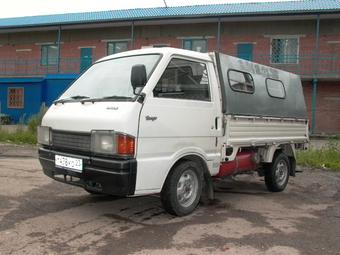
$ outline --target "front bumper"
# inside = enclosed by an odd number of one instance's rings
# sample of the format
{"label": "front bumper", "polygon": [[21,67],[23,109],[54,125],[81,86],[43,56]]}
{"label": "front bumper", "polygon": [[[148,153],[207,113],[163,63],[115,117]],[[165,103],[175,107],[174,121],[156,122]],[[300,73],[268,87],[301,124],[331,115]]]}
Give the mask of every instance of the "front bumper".
{"label": "front bumper", "polygon": [[[134,195],[135,190],[136,178],[137,162],[135,159],[117,160],[97,157],[93,157],[78,155],[56,151],[43,148],[39,148],[39,159],[45,174],[54,179],[61,182],[82,187],[88,190],[100,193],[122,196],[127,196]],[[55,154],[71,157],[78,158],[83,160],[83,171],[80,173],[61,168],[55,166]]]}

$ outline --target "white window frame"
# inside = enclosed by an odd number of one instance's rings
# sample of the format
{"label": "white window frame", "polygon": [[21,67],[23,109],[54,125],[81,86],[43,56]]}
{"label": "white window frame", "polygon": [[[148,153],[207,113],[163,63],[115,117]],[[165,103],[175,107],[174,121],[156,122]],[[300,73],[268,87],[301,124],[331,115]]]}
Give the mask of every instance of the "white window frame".
{"label": "white window frame", "polygon": [[[196,36],[198,37],[192,36],[194,37],[178,37],[176,38],[182,40],[181,45],[182,43],[182,49],[186,49],[184,47],[184,43],[186,40],[190,40],[192,45],[192,41],[195,40],[204,40],[206,43],[206,52],[202,52],[202,53],[206,53],[209,52],[208,46],[209,42],[208,40],[214,37],[208,36]],[[193,51],[195,50],[190,49]]]}
{"label": "white window frame", "polygon": [[142,45],[141,48],[142,49],[155,48],[156,45],[156,48],[167,47],[171,47],[171,44],[169,43],[156,43],[154,44],[146,45]]}
{"label": "white window frame", "polygon": [[[275,65],[296,65],[300,63],[300,37],[302,36],[298,35],[276,35],[274,36],[270,36],[270,64]],[[278,63],[272,62],[272,53],[273,55],[272,48],[272,43],[273,39],[297,39],[297,53],[296,57],[297,61],[294,63]]]}
{"label": "white window frame", "polygon": [[46,47],[50,47],[52,46],[57,47],[57,55],[59,50],[60,52],[60,45],[54,43],[52,44],[41,44],[40,47],[40,66],[43,67],[56,67],[58,64],[58,56],[56,57],[56,61],[57,62],[53,63],[53,60],[51,64],[48,55],[49,55],[48,52],[50,50],[47,50],[46,60],[46,64],[44,61],[43,54],[43,48]]}
{"label": "white window frame", "polygon": [[[109,54],[108,50],[110,42],[111,43],[115,44],[118,43],[126,43],[127,47],[127,51],[129,50],[130,46],[130,41],[128,40],[109,40],[111,41],[106,41],[106,56],[110,55]],[[115,52],[111,54],[115,54],[118,52]]]}

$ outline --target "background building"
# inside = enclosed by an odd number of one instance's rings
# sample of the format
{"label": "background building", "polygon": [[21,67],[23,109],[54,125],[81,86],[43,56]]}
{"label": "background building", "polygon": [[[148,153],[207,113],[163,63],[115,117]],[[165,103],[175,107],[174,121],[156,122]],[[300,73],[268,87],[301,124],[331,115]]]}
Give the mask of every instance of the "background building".
{"label": "background building", "polygon": [[315,133],[340,133],[340,0],[310,0],[284,2],[262,3],[222,4],[214,5],[154,8],[40,16],[0,19],[0,96],[1,112],[10,115],[15,122],[22,117],[28,117],[37,112],[42,103],[49,105],[62,93],[77,76],[96,60],[104,56],[131,49],[168,46],[182,48],[204,52],[217,50],[221,52],[293,72],[301,75],[311,124],[311,130]]}

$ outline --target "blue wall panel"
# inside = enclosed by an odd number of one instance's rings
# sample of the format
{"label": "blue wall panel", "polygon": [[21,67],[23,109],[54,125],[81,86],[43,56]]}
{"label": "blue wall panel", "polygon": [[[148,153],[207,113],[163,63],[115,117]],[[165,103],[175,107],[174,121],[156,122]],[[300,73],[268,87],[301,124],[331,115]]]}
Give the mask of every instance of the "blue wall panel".
{"label": "blue wall panel", "polygon": [[[41,96],[42,88],[41,84],[44,80],[22,79],[16,79],[10,80],[6,80],[3,82],[0,81],[0,93],[1,109],[1,113],[3,113],[11,116],[12,120],[17,123],[20,120],[26,121],[32,115],[38,112],[41,104]],[[24,108],[17,109],[15,108],[8,108],[8,87],[17,87],[24,88]]]}
{"label": "blue wall panel", "polygon": [[76,79],[77,75],[48,75],[46,77],[44,91],[42,100],[48,106],[52,104],[54,100],[56,100],[72,83],[75,79]]}
{"label": "blue wall panel", "polygon": [[[0,95],[1,113],[5,114],[10,115],[13,122],[16,123],[21,120],[26,121],[33,115],[39,112],[40,107],[44,102],[48,107],[56,99],[65,91],[75,79],[78,75],[49,75],[43,78],[0,78]],[[8,108],[8,87],[24,87],[24,108],[18,109]]]}

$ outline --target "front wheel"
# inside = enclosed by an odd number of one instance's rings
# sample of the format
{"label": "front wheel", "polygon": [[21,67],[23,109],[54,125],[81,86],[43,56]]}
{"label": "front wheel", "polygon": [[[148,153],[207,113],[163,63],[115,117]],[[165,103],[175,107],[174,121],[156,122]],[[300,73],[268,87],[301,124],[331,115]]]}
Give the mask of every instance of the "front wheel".
{"label": "front wheel", "polygon": [[280,154],[276,154],[275,158],[274,158],[272,163],[267,165],[265,169],[265,183],[268,190],[274,192],[279,192],[283,191],[286,187],[289,179],[290,169],[290,165],[289,158],[283,153],[278,153]]}
{"label": "front wheel", "polygon": [[91,190],[92,189],[84,188],[85,191],[92,195],[102,195],[103,193]]}
{"label": "front wheel", "polygon": [[181,216],[187,215],[194,211],[198,204],[202,193],[202,187],[203,171],[200,166],[196,162],[190,161],[184,161],[173,168],[169,174],[167,178],[161,193],[161,199],[163,206],[167,212],[174,215]]}

